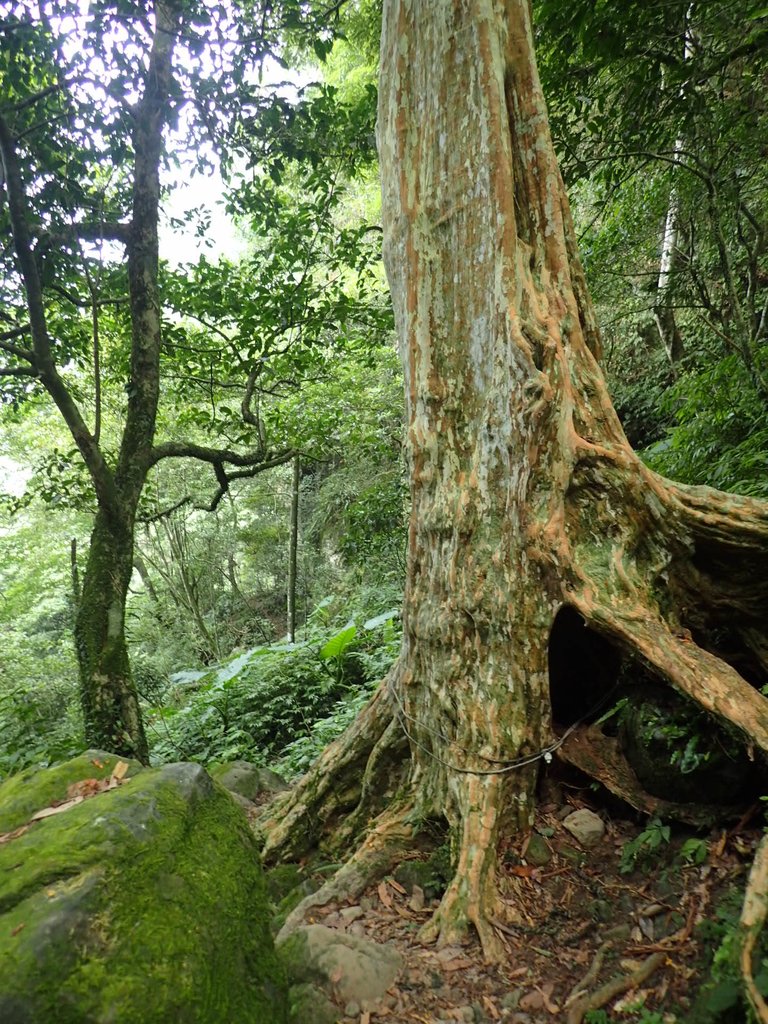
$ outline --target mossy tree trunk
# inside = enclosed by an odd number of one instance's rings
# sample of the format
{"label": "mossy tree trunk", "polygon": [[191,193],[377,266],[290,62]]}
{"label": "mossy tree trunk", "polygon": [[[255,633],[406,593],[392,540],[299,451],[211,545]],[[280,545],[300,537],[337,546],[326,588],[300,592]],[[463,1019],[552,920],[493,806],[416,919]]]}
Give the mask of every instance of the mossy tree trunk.
{"label": "mossy tree trunk", "polygon": [[768,751],[768,703],[741,673],[719,656],[707,639],[721,625],[740,649],[740,664],[768,670],[765,600],[768,595],[768,506],[708,489],[679,487],[650,473],[631,450],[612,407],[599,366],[599,335],[577,255],[568,204],[556,163],[535,62],[528,2],[386,0],[384,13],[379,119],[386,257],[404,365],[412,500],[403,647],[399,661],[367,710],[270,815],[266,858],[294,857],[325,831],[345,840],[369,830],[351,861],[311,902],[356,889],[402,849],[425,819],[448,819],[456,874],[424,936],[452,943],[474,924],[489,959],[501,952],[491,921],[503,915],[496,886],[496,850],[500,837],[531,822],[537,762],[513,768],[511,763],[542,750],[551,739],[547,647],[555,615],[565,606],[656,674],[741,730],[746,740]]}
{"label": "mossy tree trunk", "polygon": [[86,737],[90,745],[136,758],[148,764],[148,750],[135,686],[132,679],[125,634],[126,599],[133,566],[133,523],[131,518],[121,517],[117,520],[101,510],[96,515],[75,623],[75,636]]}
{"label": "mossy tree trunk", "polygon": [[159,396],[159,369],[162,334],[158,274],[158,232],[160,193],[160,166],[164,148],[163,135],[171,111],[172,55],[180,24],[180,11],[174,3],[158,2],[154,7],[155,32],[149,53],[142,95],[133,109],[133,157],[132,214],[130,223],[101,223],[97,236],[124,244],[127,256],[128,290],[131,318],[131,357],[124,425],[116,465],[110,465],[99,444],[99,413],[91,430],[57,365],[55,348],[49,331],[46,292],[35,250],[33,224],[17,138],[6,121],[0,116],[0,145],[15,252],[23,281],[33,349],[23,354],[29,365],[28,373],[37,378],[53,400],[70,431],[91,478],[97,509],[76,617],[75,632],[87,742],[147,761],[147,745],[129,665],[124,628],[126,595],[132,569],[134,525],[141,492],[156,453],[153,445]]}

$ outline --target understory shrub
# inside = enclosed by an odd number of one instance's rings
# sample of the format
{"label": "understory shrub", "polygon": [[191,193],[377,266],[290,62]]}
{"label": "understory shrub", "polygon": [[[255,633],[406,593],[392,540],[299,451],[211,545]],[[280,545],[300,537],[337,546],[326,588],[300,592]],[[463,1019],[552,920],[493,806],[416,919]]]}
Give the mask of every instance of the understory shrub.
{"label": "understory shrub", "polygon": [[323,602],[310,619],[305,638],[296,643],[283,642],[252,648],[215,667],[174,673],[162,704],[153,708],[147,717],[153,761],[185,759],[203,761],[243,759],[258,763],[274,762],[285,751],[286,769],[293,775],[304,770],[325,745],[349,724],[398,653],[400,637],[395,621],[399,611],[391,609],[359,624],[351,619],[339,630],[326,621],[330,602]]}

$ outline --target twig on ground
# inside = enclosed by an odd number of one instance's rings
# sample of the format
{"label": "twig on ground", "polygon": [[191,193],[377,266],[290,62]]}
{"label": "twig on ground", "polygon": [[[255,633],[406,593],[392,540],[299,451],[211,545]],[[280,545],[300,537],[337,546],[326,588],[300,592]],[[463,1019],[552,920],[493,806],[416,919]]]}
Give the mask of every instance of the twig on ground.
{"label": "twig on ground", "polygon": [[666,953],[656,953],[645,960],[638,969],[627,975],[614,978],[592,993],[581,997],[571,1007],[569,1011],[566,1024],[581,1024],[586,1013],[592,1010],[600,1009],[617,996],[640,985],[656,970],[663,964],[666,958]]}
{"label": "twig on ground", "polygon": [[578,998],[586,993],[590,987],[596,980],[602,967],[606,953],[611,946],[611,941],[604,941],[597,950],[590,966],[583,978],[574,986],[563,1004],[566,1008]]}

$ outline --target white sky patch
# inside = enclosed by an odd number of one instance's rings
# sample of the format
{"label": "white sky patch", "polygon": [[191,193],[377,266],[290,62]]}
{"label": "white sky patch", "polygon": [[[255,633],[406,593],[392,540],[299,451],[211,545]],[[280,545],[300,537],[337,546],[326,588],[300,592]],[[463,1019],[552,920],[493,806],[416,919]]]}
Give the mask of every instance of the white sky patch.
{"label": "white sky patch", "polygon": [[[233,220],[224,210],[224,184],[217,170],[212,173],[200,174],[175,184],[163,208],[160,226],[160,256],[173,266],[196,261],[203,252],[212,263],[222,256],[235,262],[246,253],[247,241]],[[183,219],[185,213],[194,208],[201,208],[210,220],[210,226],[201,238],[196,232],[196,219],[181,228],[171,226],[171,219]]]}
{"label": "white sky patch", "polygon": [[[248,243],[245,231],[241,230],[225,209],[225,185],[218,171],[218,159],[209,149],[204,155],[211,166],[203,173],[192,175],[190,165],[178,167],[170,173],[171,185],[170,194],[163,207],[160,228],[160,257],[175,266],[196,261],[203,252],[212,263],[221,256],[235,262],[246,254]],[[310,74],[311,69],[286,69],[267,56],[253,74],[253,84],[263,88],[273,87],[275,93],[296,103],[302,89],[317,79],[317,74]],[[201,209],[210,220],[210,227],[202,237],[197,232],[197,217],[182,228],[172,226],[171,219],[181,220],[190,209]],[[236,187],[237,178],[247,173],[245,159],[235,162],[231,184]]]}
{"label": "white sky patch", "polygon": [[24,468],[8,456],[0,456],[0,492],[18,497],[23,494],[28,480],[32,473],[30,469]]}

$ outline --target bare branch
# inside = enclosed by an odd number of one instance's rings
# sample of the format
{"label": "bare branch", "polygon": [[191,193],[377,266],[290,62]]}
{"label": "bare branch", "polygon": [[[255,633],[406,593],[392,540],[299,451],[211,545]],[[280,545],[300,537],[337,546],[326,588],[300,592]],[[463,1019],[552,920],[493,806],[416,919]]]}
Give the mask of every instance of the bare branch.
{"label": "bare branch", "polygon": [[[141,517],[143,522],[152,522],[163,518],[179,508],[192,503],[197,510],[214,512],[234,481],[251,478],[261,473],[291,461],[298,454],[291,448],[265,459],[263,452],[240,453],[227,449],[213,449],[186,442],[168,442],[153,449],[150,461],[152,466],[165,458],[190,458],[205,462],[212,466],[218,485],[210,501],[205,504],[196,503],[189,494],[168,509],[154,515]],[[242,467],[234,470],[227,470],[226,465]]]}
{"label": "bare branch", "polygon": [[204,511],[211,512],[215,511],[222,500],[229,490],[231,483],[236,480],[252,478],[261,473],[290,461],[294,458],[296,453],[292,450],[281,455],[243,469],[227,473],[219,463],[213,467],[220,485],[208,504],[195,504],[195,508]]}
{"label": "bare branch", "polygon": [[215,465],[228,463],[233,466],[242,467],[249,467],[268,462],[267,468],[284,463],[295,455],[295,451],[291,449],[265,460],[263,455],[259,451],[246,453],[238,452],[231,449],[210,448],[190,442],[182,441],[178,442],[167,442],[154,447],[150,456],[150,465],[153,466],[165,458],[189,458]]}
{"label": "bare branch", "polygon": [[[87,309],[91,308],[92,304],[90,300],[80,298],[77,294],[55,283],[51,283],[45,286],[78,308]],[[123,297],[107,298],[98,298],[98,308],[109,305],[117,306],[127,304],[128,298],[124,296]]]}
{"label": "bare branch", "polygon": [[12,339],[17,338],[29,333],[30,329],[29,324],[4,332],[0,333],[0,350],[8,353],[33,365],[35,361],[34,354],[32,350],[22,348],[16,345],[12,344]]}
{"label": "bare branch", "polygon": [[84,222],[59,226],[55,232],[41,231],[37,234],[38,247],[44,247],[48,249],[64,243],[76,241],[115,241],[127,246],[130,239],[131,224],[118,221],[101,221],[97,222]]}
{"label": "bare branch", "polygon": [[12,105],[9,109],[15,112],[21,111],[33,105],[52,94],[60,91],[60,84],[58,82],[39,91]]}
{"label": "bare branch", "polygon": [[34,378],[39,377],[39,373],[36,369],[29,367],[4,367],[0,369],[0,377],[20,377],[25,376]]}
{"label": "bare branch", "polygon": [[24,324],[0,333],[0,342],[9,342],[16,338],[17,338],[29,333],[31,329],[29,324]]}

